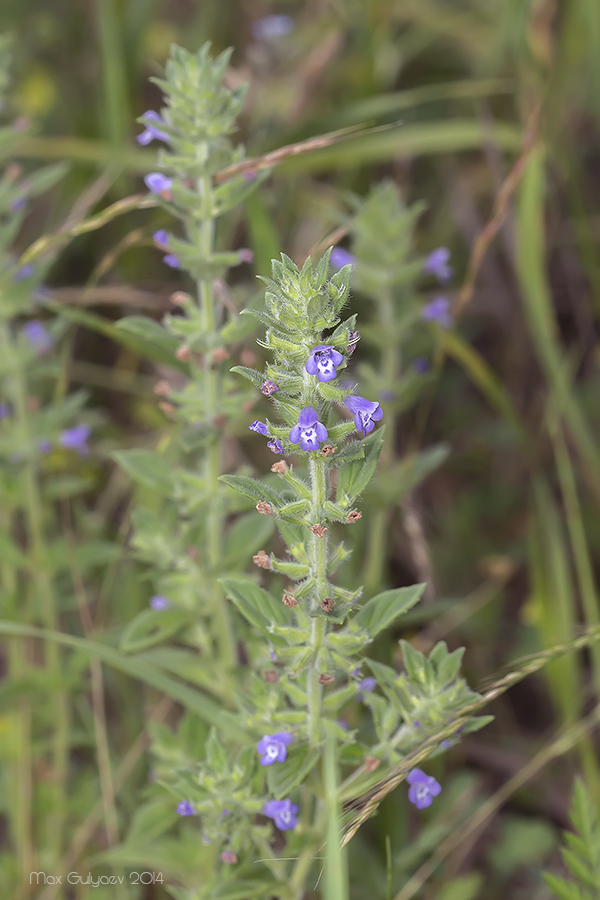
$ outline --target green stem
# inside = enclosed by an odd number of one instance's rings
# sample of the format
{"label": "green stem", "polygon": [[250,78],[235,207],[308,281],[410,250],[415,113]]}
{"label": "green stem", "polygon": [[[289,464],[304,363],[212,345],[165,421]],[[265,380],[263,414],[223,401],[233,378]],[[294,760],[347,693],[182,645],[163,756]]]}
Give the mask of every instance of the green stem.
{"label": "green stem", "polygon": [[[50,679],[54,685],[53,700],[53,714],[54,730],[52,744],[54,795],[52,801],[52,812],[48,824],[48,844],[54,858],[59,857],[62,846],[62,833],[66,811],[66,786],[69,739],[69,724],[67,695],[57,687],[61,680],[61,654],[58,645],[50,643],[45,650]],[[40,615],[45,627],[53,631],[58,630],[58,620],[50,575],[47,564],[47,554],[43,534],[43,522],[42,505],[34,462],[28,454],[23,473],[23,494],[29,541],[30,568]],[[26,384],[17,350],[14,346],[8,326],[4,321],[0,326],[0,344],[8,372],[8,388],[14,404],[15,414],[15,427],[23,447],[31,445],[28,425]]]}
{"label": "green stem", "polygon": [[[322,686],[319,682],[318,656],[326,635],[327,621],[321,616],[313,616],[311,628],[310,643],[312,654],[308,674],[308,690],[309,736],[311,745],[316,746],[321,742],[320,723],[322,697]],[[327,579],[327,555],[328,537],[326,532],[322,538],[313,533],[311,552],[311,563],[312,573],[316,583],[311,612],[315,613],[320,610],[320,603],[327,595],[328,584]],[[311,519],[313,524],[319,524],[322,516],[323,507],[326,497],[325,459],[314,456],[310,460],[310,472],[312,492]]]}
{"label": "green stem", "polygon": [[[208,565],[212,586],[213,609],[219,647],[219,657],[228,668],[232,669],[236,661],[235,641],[231,626],[224,594],[217,581],[223,554],[224,516],[219,480],[222,449],[216,433],[211,439],[206,449],[204,462],[205,482],[208,499],[207,532],[207,551]],[[212,367],[211,353],[205,353],[203,364],[203,388],[205,403],[205,420],[209,426],[213,424],[219,412],[222,391],[221,378],[218,370]],[[204,332],[207,336],[215,334],[217,326],[217,318],[214,300],[213,285],[211,279],[200,279],[197,284],[198,297],[203,317]],[[200,224],[199,250],[203,259],[209,259],[213,253],[215,224],[213,217],[207,217]],[[197,185],[204,209],[213,209],[210,201],[212,186],[210,177],[205,176],[197,180]]]}

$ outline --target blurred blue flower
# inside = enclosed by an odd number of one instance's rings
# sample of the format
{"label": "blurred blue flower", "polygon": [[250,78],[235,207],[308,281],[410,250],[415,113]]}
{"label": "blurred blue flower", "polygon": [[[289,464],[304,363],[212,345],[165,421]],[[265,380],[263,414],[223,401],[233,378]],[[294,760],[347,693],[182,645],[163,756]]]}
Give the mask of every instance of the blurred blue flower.
{"label": "blurred blue flower", "polygon": [[52,337],[40,320],[31,320],[24,325],[21,332],[38,355],[44,355],[50,351],[53,345],[53,341]]}
{"label": "blurred blue flower", "polygon": [[445,297],[441,296],[424,306],[421,312],[421,318],[425,321],[437,322],[441,328],[446,329],[450,328],[454,321],[449,309],[450,305],[449,300]]}
{"label": "blurred blue flower", "polygon": [[27,197],[17,197],[11,202],[10,207],[11,211],[19,211],[25,208],[27,204]]}
{"label": "blurred blue flower", "polygon": [[28,263],[19,268],[13,275],[12,278],[13,282],[18,283],[30,277],[34,274],[34,266],[30,263]]}
{"label": "blurred blue flower", "polygon": [[180,268],[180,262],[178,258],[172,254],[168,254],[163,257],[163,262],[170,267],[175,268]]}
{"label": "blurred blue flower", "polygon": [[348,251],[340,247],[334,247],[331,253],[330,260],[330,265],[337,270],[349,264],[354,265],[355,263],[355,257]]}
{"label": "blurred blue flower", "polygon": [[439,247],[427,256],[423,270],[426,273],[431,274],[437,277],[439,282],[443,284],[450,280],[454,271],[448,264],[450,257],[450,249],[443,247]]}
{"label": "blurred blue flower", "polygon": [[11,413],[11,408],[10,404],[5,402],[0,402],[0,420],[8,417]]}
{"label": "blurred blue flower", "polygon": [[413,367],[416,372],[420,374],[423,374],[430,370],[430,364],[428,360],[424,357],[421,356],[416,358],[413,362]]}
{"label": "blurred blue flower", "polygon": [[161,611],[171,607],[172,605],[168,598],[162,595],[155,595],[150,598],[149,604],[150,608],[155,611]]}
{"label": "blurred blue flower", "polygon": [[38,450],[43,454],[50,452],[52,448],[52,442],[48,439],[41,439],[38,443]]}
{"label": "blurred blue flower", "polygon": [[375,677],[369,676],[361,681],[357,686],[358,694],[357,693],[358,698],[362,700],[365,693],[369,693],[373,692],[377,684]]}
{"label": "blurred blue flower", "polygon": [[89,449],[87,442],[91,431],[91,427],[85,424],[81,424],[65,430],[59,435],[59,442],[62,447],[66,449],[73,449],[81,456],[89,455]]}
{"label": "blurred blue flower", "polygon": [[264,736],[257,744],[257,750],[261,757],[261,766],[269,766],[276,762],[284,762],[287,756],[287,747],[293,742],[293,735],[288,731]]}
{"label": "blurred blue flower", "polygon": [[140,145],[145,146],[154,140],[160,140],[164,142],[168,142],[169,136],[158,128],[154,123],[161,125],[165,124],[158,113],[153,110],[148,110],[143,115],[146,119],[151,121],[145,123],[145,130],[136,136],[136,140]]}
{"label": "blurred blue flower", "polygon": [[440,785],[435,778],[428,776],[420,769],[414,768],[407,774],[407,781],[410,786],[408,793],[409,801],[415,805],[418,809],[423,809],[431,805],[433,797],[439,795],[442,789]]}
{"label": "blurred blue flower", "polygon": [[181,801],[177,807],[177,813],[181,816],[189,816],[194,815],[196,811],[193,805],[187,801]]}
{"label": "blurred blue flower", "polygon": [[170,191],[173,181],[162,173],[154,172],[144,176],[144,182],[150,191],[157,194]]}
{"label": "blurred blue flower", "polygon": [[269,436],[269,432],[268,428],[266,424],[259,421],[260,420],[255,420],[252,424],[248,426],[249,430],[256,432],[265,436]]}
{"label": "blurred blue flower", "polygon": [[274,14],[263,17],[252,24],[252,34],[255,39],[265,41],[274,40],[286,36],[294,30],[295,24],[293,18],[287,15],[281,14]]}
{"label": "blurred blue flower", "polygon": [[298,807],[288,799],[283,800],[272,800],[267,802],[263,807],[262,811],[264,815],[273,819],[277,828],[282,831],[289,830],[294,830],[297,824],[297,819]]}
{"label": "blurred blue flower", "polygon": [[152,234],[153,239],[155,243],[161,247],[167,247],[169,242],[169,237],[168,232],[164,229],[159,229]]}

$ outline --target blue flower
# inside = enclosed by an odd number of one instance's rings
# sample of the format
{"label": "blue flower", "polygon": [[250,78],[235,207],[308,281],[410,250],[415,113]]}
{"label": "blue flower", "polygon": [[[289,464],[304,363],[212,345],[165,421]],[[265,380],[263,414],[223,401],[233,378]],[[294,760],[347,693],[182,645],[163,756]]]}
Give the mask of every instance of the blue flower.
{"label": "blue flower", "polygon": [[452,277],[453,269],[447,264],[450,257],[450,249],[443,247],[439,247],[427,256],[424,266],[423,271],[429,274],[435,275],[440,283],[446,283]]}
{"label": "blue flower", "polygon": [[40,320],[31,320],[23,326],[22,332],[29,343],[38,355],[43,355],[50,351],[53,345],[53,339]]}
{"label": "blue flower", "polygon": [[161,173],[153,172],[144,177],[144,182],[150,191],[157,194],[170,191],[173,183],[171,179]]}
{"label": "blue flower", "polygon": [[317,345],[310,351],[310,355],[306,363],[305,368],[308,373],[312,375],[317,375],[319,382],[328,382],[337,376],[336,367],[340,365],[343,361],[343,357],[341,353],[329,345]]}
{"label": "blue flower", "polygon": [[364,693],[369,693],[373,692],[377,684],[375,677],[369,676],[361,681],[357,686],[358,692],[357,697],[362,700],[364,696]]}
{"label": "blue flower", "polygon": [[11,413],[11,408],[10,404],[5,402],[0,402],[0,420],[8,417]]}
{"label": "blue flower", "polygon": [[420,374],[424,374],[430,369],[430,365],[428,360],[424,357],[421,356],[416,358],[413,362],[413,367],[416,372]]}
{"label": "blue flower", "polygon": [[194,815],[196,811],[193,805],[187,801],[183,800],[178,805],[176,810],[179,815],[184,817]]}
{"label": "blue flower", "polygon": [[164,229],[159,229],[152,234],[153,239],[155,243],[162,247],[168,246],[169,242],[169,237],[168,232]]}
{"label": "blue flower", "polygon": [[180,268],[180,262],[178,258],[172,254],[168,254],[163,257],[163,262],[170,267],[175,268]]}
{"label": "blue flower", "polygon": [[88,455],[89,449],[87,443],[91,430],[90,426],[85,424],[81,424],[65,430],[60,434],[59,441],[60,445],[66,449],[75,449],[80,456]]}
{"label": "blue flower", "polygon": [[158,112],[152,110],[148,110],[143,114],[144,118],[151,121],[145,123],[145,130],[136,136],[136,140],[140,145],[145,146],[155,139],[165,142],[169,142],[169,136],[153,124],[155,122],[159,125],[165,125]]}
{"label": "blue flower", "polygon": [[52,442],[48,439],[41,439],[38,443],[38,450],[43,454],[50,452],[52,448]]}
{"label": "blue flower", "polygon": [[25,208],[27,204],[27,198],[23,197],[17,197],[10,203],[10,209],[13,211],[19,211]]}
{"label": "blue flower", "polygon": [[351,253],[344,249],[339,247],[334,247],[330,256],[330,263],[333,268],[340,269],[346,265],[350,264],[355,265],[355,258]]}
{"label": "blue flower", "polygon": [[305,407],[300,413],[298,419],[298,424],[293,427],[289,434],[289,439],[291,443],[296,444],[300,443],[301,449],[308,451],[319,450],[319,443],[327,440],[328,432],[324,425],[318,421],[318,416],[316,410],[312,407]]}
{"label": "blue flower", "polygon": [[256,432],[265,436],[269,436],[269,432],[268,427],[265,423],[260,422],[259,420],[255,420],[252,424],[248,426],[249,430]]}
{"label": "blue flower", "polygon": [[426,321],[437,322],[442,328],[447,329],[451,327],[454,321],[449,311],[449,301],[446,297],[440,296],[422,308],[421,318]]}
{"label": "blue flower", "polygon": [[289,830],[294,830],[297,824],[297,819],[298,807],[288,799],[283,800],[272,800],[267,802],[263,807],[262,811],[265,816],[273,819],[277,828],[282,831]]}
{"label": "blue flower", "polygon": [[440,785],[435,778],[426,775],[422,770],[415,768],[408,772],[407,781],[410,786],[408,793],[409,801],[415,805],[418,809],[423,809],[431,805],[433,797],[439,795],[442,789]]}
{"label": "blue flower", "polygon": [[30,277],[34,274],[34,267],[31,263],[27,263],[18,269],[12,277],[13,282],[18,283]]}
{"label": "blue flower", "polygon": [[279,454],[283,454],[284,450],[283,446],[278,439],[273,439],[267,443],[267,447],[273,452]]}
{"label": "blue flower", "polygon": [[257,744],[257,750],[261,757],[261,766],[269,766],[276,762],[284,762],[287,756],[287,748],[293,740],[293,735],[289,732],[283,732],[270,735],[265,735]]}
{"label": "blue flower", "polygon": [[354,415],[354,420],[357,431],[363,432],[368,435],[374,428],[374,423],[383,417],[383,411],[379,403],[370,401],[356,395],[349,395],[344,402],[345,407]]}
{"label": "blue flower", "polygon": [[149,604],[150,608],[155,611],[161,611],[170,608],[172,605],[168,598],[162,595],[155,595],[150,598]]}
{"label": "blue flower", "polygon": [[253,37],[257,40],[267,41],[272,40],[286,36],[293,31],[295,24],[293,18],[287,15],[281,14],[272,14],[264,17],[255,22],[252,26],[252,31]]}

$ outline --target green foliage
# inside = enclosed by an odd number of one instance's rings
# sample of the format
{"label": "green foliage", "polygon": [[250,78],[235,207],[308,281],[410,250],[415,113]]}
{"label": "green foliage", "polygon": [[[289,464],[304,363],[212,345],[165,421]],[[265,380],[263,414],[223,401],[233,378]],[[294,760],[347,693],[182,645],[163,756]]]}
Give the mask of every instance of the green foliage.
{"label": "green foliage", "polygon": [[564,862],[572,877],[570,881],[560,876],[546,872],[544,878],[554,895],[561,900],[592,900],[600,894],[600,817],[597,806],[584,782],[581,778],[577,778],[574,787],[570,817],[574,832],[565,832],[564,837],[566,846],[561,850]]}

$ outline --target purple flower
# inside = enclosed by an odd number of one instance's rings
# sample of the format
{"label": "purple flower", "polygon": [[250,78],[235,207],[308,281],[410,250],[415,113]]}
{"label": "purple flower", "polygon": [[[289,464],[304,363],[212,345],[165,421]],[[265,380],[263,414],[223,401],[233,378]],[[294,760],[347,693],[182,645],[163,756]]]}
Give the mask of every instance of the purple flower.
{"label": "purple flower", "polygon": [[12,277],[13,282],[18,283],[30,277],[34,274],[34,268],[32,264],[28,263],[18,269]]}
{"label": "purple flower", "polygon": [[421,318],[426,321],[437,322],[442,328],[446,329],[451,327],[454,321],[449,311],[449,300],[445,297],[441,296],[424,306],[421,312]]}
{"label": "purple flower", "polygon": [[163,257],[163,262],[170,267],[175,268],[180,268],[180,262],[178,258],[172,254],[168,254]]}
{"label": "purple flower", "polygon": [[10,209],[13,211],[19,211],[25,208],[27,204],[27,198],[23,197],[17,197],[10,203]]}
{"label": "purple flower", "polygon": [[75,449],[80,456],[88,455],[89,449],[86,443],[91,431],[91,427],[85,424],[81,424],[65,430],[60,434],[59,441],[60,445],[66,449]]}
{"label": "purple flower", "polygon": [[336,367],[340,365],[343,361],[343,355],[329,345],[317,345],[311,351],[305,367],[306,371],[312,375],[317,375],[319,382],[328,382],[337,376]]}
{"label": "purple flower", "polygon": [[349,729],[349,725],[347,721],[343,719],[339,718],[338,720],[337,718],[337,723],[343,730],[347,732]]}
{"label": "purple flower", "polygon": [[413,362],[413,367],[416,372],[420,374],[424,374],[429,370],[430,366],[429,361],[424,357],[417,357]]}
{"label": "purple flower", "polygon": [[275,824],[278,829],[283,831],[288,830],[294,830],[297,824],[297,819],[298,807],[288,799],[283,800],[271,800],[264,804],[262,812],[265,816],[274,819]]}
{"label": "purple flower", "polygon": [[52,448],[52,442],[48,439],[41,439],[38,443],[38,450],[43,454],[50,452]]}
{"label": "purple flower", "polygon": [[319,422],[316,410],[312,407],[305,407],[300,413],[298,419],[298,424],[293,427],[289,434],[289,439],[291,443],[296,444],[300,443],[300,448],[306,451],[319,450],[319,443],[327,440],[328,432],[324,425]]}
{"label": "purple flower", "polygon": [[257,40],[268,41],[283,37],[292,32],[295,24],[293,18],[287,15],[281,14],[272,14],[264,17],[255,22],[252,26],[252,31],[253,37]]}
{"label": "purple flower", "polygon": [[261,386],[261,393],[266,396],[270,396],[279,390],[279,386],[274,382],[270,380],[266,380]]}
{"label": "purple flower", "polygon": [[196,811],[193,805],[187,801],[183,800],[178,805],[176,810],[179,815],[184,817],[194,815]]}
{"label": "purple flower", "polygon": [[333,268],[340,269],[346,265],[350,264],[355,265],[355,259],[353,255],[345,249],[338,247],[334,247],[330,256],[330,263]]}
{"label": "purple flower", "polygon": [[165,229],[161,229],[154,232],[152,236],[155,243],[161,246],[168,246],[169,241],[169,237],[168,233]]}
{"label": "purple flower", "polygon": [[157,194],[164,192],[170,191],[172,186],[172,180],[163,174],[157,172],[153,172],[144,177],[144,182],[150,191]]}
{"label": "purple flower", "polygon": [[351,674],[352,674],[353,677],[357,677],[360,675],[361,671],[361,666],[358,666],[353,669]]}
{"label": "purple flower", "polygon": [[408,773],[407,780],[410,786],[408,793],[409,801],[415,805],[418,809],[423,809],[430,806],[432,802],[432,798],[440,794],[442,788],[435,778],[426,775],[422,770],[415,768]]}
{"label": "purple flower", "polygon": [[425,273],[435,275],[440,283],[446,283],[452,277],[453,269],[447,264],[450,257],[450,249],[443,247],[439,247],[427,256],[423,270]]}
{"label": "purple flower", "polygon": [[375,677],[370,676],[364,679],[357,685],[358,691],[357,697],[362,700],[365,693],[373,692],[377,684]]}
{"label": "purple flower", "polygon": [[279,454],[283,454],[284,450],[283,446],[278,439],[273,439],[267,443],[267,447],[273,452]]}
{"label": "purple flower", "polygon": [[38,355],[45,355],[53,347],[53,339],[40,320],[31,320],[23,326],[22,332],[29,343]]}
{"label": "purple flower", "polygon": [[271,648],[269,652],[270,659],[273,661],[275,661],[277,660],[277,656],[275,651]]}
{"label": "purple flower", "polygon": [[11,413],[11,407],[9,403],[3,402],[0,405],[0,420],[8,417]]}
{"label": "purple flower", "polygon": [[252,424],[248,426],[249,430],[256,432],[265,436],[269,436],[269,432],[268,427],[265,423],[260,422],[259,420],[255,420]]}
{"label": "purple flower", "polygon": [[257,743],[257,750],[261,757],[261,766],[268,766],[276,762],[284,762],[287,756],[287,748],[293,740],[293,735],[289,732],[283,732],[270,735],[266,735]]}
{"label": "purple flower", "polygon": [[145,131],[136,136],[136,140],[140,145],[145,146],[155,139],[165,142],[169,142],[169,136],[153,124],[165,125],[159,114],[153,110],[149,110],[143,114],[146,119],[152,121],[145,123]]}
{"label": "purple flower", "polygon": [[354,420],[357,431],[363,432],[368,435],[374,428],[374,423],[383,417],[383,411],[378,402],[372,402],[356,395],[349,395],[343,403],[349,411],[354,415]]}
{"label": "purple flower", "polygon": [[252,264],[254,260],[254,253],[250,248],[244,248],[239,251],[239,257],[240,263]]}
{"label": "purple flower", "polygon": [[161,611],[171,607],[172,605],[168,598],[162,595],[155,595],[150,598],[149,604],[150,608],[155,611]]}

